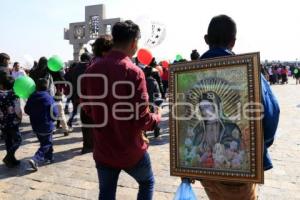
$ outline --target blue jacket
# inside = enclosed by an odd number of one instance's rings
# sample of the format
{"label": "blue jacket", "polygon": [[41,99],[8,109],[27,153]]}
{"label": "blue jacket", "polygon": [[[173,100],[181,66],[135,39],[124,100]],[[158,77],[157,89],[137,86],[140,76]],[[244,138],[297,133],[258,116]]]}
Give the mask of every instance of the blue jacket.
{"label": "blue jacket", "polygon": [[[264,77],[265,76],[261,76],[262,102],[264,107],[263,130],[264,128],[264,152],[263,157],[264,161],[263,166],[264,164],[264,170],[268,170],[272,168],[273,168],[272,162],[270,156],[268,152],[268,148],[273,144],[279,120],[280,109],[279,106],[278,102],[271,89],[270,86]],[[234,55],[234,53],[227,49],[221,48],[217,48],[209,50],[202,55],[200,59],[204,59],[209,58],[224,56]]]}
{"label": "blue jacket", "polygon": [[52,133],[54,129],[54,125],[53,123],[54,119],[51,117],[57,117],[58,115],[58,110],[53,97],[46,91],[38,91],[34,93],[33,93],[28,100],[25,107],[25,113],[29,115],[33,131],[37,133],[43,134],[47,134]]}

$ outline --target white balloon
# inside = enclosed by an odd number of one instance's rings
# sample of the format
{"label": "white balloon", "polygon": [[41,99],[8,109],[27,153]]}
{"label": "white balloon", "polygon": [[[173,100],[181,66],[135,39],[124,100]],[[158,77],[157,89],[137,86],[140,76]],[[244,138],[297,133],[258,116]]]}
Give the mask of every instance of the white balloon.
{"label": "white balloon", "polygon": [[166,26],[162,23],[161,22],[150,19],[150,17],[146,15],[145,15],[138,17],[135,22],[135,23],[139,25],[141,32],[141,37],[140,41],[141,47],[152,48],[156,47],[162,43],[165,38],[166,34]]}
{"label": "white balloon", "polygon": [[166,26],[163,24],[159,22],[152,22],[152,29],[151,36],[152,37],[148,38],[146,45],[147,46],[150,48],[152,48],[156,47],[161,44],[164,40],[166,36]]}
{"label": "white balloon", "polygon": [[34,58],[30,55],[27,54],[23,56],[24,60],[24,63],[22,67],[24,67],[26,69],[31,69],[33,67],[34,63]]}
{"label": "white balloon", "polygon": [[135,23],[139,26],[141,34],[140,43],[141,47],[145,47],[148,39],[151,37],[152,31],[152,27],[150,17],[145,15],[141,15],[143,16],[139,16],[135,21]]}

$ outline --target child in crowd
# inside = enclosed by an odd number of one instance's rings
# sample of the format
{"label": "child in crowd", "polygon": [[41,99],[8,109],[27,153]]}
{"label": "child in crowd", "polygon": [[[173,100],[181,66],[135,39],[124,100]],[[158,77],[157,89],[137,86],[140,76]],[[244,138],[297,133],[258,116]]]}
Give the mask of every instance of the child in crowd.
{"label": "child in crowd", "polygon": [[56,86],[56,94],[54,98],[55,99],[58,111],[58,118],[56,128],[59,129],[61,124],[63,132],[65,136],[68,136],[71,131],[72,130],[68,127],[64,110],[62,101],[63,97],[63,90],[64,86],[61,84],[57,85]]}
{"label": "child in crowd", "polygon": [[14,79],[10,76],[5,73],[1,73],[0,76],[0,128],[4,137],[5,141],[6,149],[7,153],[3,161],[6,166],[10,168],[19,165],[20,161],[15,158],[15,152],[19,147],[22,141],[20,132],[19,131],[19,126],[21,122],[22,117],[22,113],[19,100],[16,96],[12,90],[13,84]]}
{"label": "child in crowd", "polygon": [[42,78],[37,80],[37,91],[30,96],[25,107],[25,111],[29,116],[33,131],[36,135],[40,143],[40,147],[32,159],[29,160],[29,163],[34,170],[37,171],[40,164],[45,163],[53,162],[53,140],[54,122],[58,115],[58,111],[53,97],[49,94],[48,89],[49,84],[47,79]]}

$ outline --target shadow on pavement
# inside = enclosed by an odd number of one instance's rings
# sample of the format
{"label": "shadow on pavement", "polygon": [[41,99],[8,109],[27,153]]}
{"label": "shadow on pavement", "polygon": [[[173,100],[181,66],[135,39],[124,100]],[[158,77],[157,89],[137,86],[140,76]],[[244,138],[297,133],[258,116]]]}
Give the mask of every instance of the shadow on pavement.
{"label": "shadow on pavement", "polygon": [[1,173],[0,176],[0,180],[12,177],[17,177],[24,176],[28,174],[33,173],[31,172],[26,170],[25,164],[22,160],[20,166],[13,168],[8,168],[3,164],[0,165],[0,169]]}
{"label": "shadow on pavement", "polygon": [[153,145],[153,146],[162,145],[169,143],[169,133],[164,133],[167,132],[162,130],[164,129],[161,129],[161,135],[159,137],[155,138],[153,132],[147,132],[147,136],[150,142],[150,146]]}
{"label": "shadow on pavement", "polygon": [[[24,145],[36,142],[37,141],[30,141],[29,139],[33,138],[37,138],[36,137],[32,132],[31,130],[26,130],[28,131],[20,131],[22,136],[22,141],[21,146],[25,146]],[[5,143],[4,139],[2,140],[0,140],[0,149],[1,151],[6,149],[5,147]]]}
{"label": "shadow on pavement", "polygon": [[153,138],[155,137],[149,138],[150,142],[150,147],[151,145],[155,146],[162,145],[169,143],[169,135],[164,135],[162,136],[158,137],[160,138]]}
{"label": "shadow on pavement", "polygon": [[[55,146],[60,145],[65,145],[75,143],[82,141],[82,137],[73,137],[72,138],[72,134],[77,134],[77,132],[73,132],[73,133],[70,133],[71,137],[65,137],[62,133],[58,133],[54,135],[54,163],[52,164],[63,162],[71,159],[77,156],[81,155],[81,148],[76,148],[65,150],[66,151],[55,152]],[[33,154],[31,155],[27,155],[31,157],[26,157],[22,159],[20,159],[21,163],[20,166],[13,168],[7,168],[2,162],[0,165],[0,180],[12,177],[15,177],[24,176],[28,174],[33,173],[33,171],[27,169],[30,169],[28,162],[28,160],[32,158]],[[27,130],[25,131],[21,131],[22,135],[22,143],[18,151],[22,151],[22,146],[33,143],[38,143],[38,141],[36,135],[31,131],[33,130]],[[5,144],[4,140],[0,140],[0,149],[1,151],[5,151]],[[74,131],[80,130],[80,127],[75,127]],[[81,133],[79,133],[79,136],[81,136]],[[44,165],[39,166],[42,168],[43,166]],[[2,156],[0,159],[3,160]],[[33,150],[36,151],[37,149]]]}
{"label": "shadow on pavement", "polygon": [[61,135],[63,136],[55,137],[54,139],[54,143],[53,141],[54,146],[59,145],[64,145],[71,144],[79,142],[83,141],[82,140],[82,138],[81,137],[69,138],[70,137],[63,139],[55,140],[55,139],[64,137],[66,136]]}
{"label": "shadow on pavement", "polygon": [[[21,158],[21,162],[20,166],[13,168],[8,168],[3,164],[0,165],[0,169],[1,173],[0,176],[0,180],[12,177],[18,177],[27,175],[34,172],[35,171],[30,170],[29,163],[28,165],[28,160],[32,158],[33,157],[27,157],[22,159]],[[64,151],[58,152],[54,152],[54,162],[51,164],[46,164],[49,165],[50,165],[66,161],[72,159],[73,157],[81,155],[81,148],[73,148],[75,149],[71,149]],[[46,165],[45,164],[41,165],[38,167],[41,168]]]}

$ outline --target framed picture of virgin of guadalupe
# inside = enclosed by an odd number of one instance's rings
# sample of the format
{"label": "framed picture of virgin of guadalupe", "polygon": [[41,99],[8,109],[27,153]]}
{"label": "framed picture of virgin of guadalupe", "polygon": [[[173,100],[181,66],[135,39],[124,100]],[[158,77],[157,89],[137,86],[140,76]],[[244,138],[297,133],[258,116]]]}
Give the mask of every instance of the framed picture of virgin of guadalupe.
{"label": "framed picture of virgin of guadalupe", "polygon": [[263,166],[263,131],[262,126],[263,110],[263,106],[261,102],[260,59],[259,53],[247,54],[216,58],[176,64],[170,67],[170,76],[169,80],[170,88],[170,151],[171,175],[196,179],[201,179],[238,182],[244,182],[263,183],[264,179]]}

